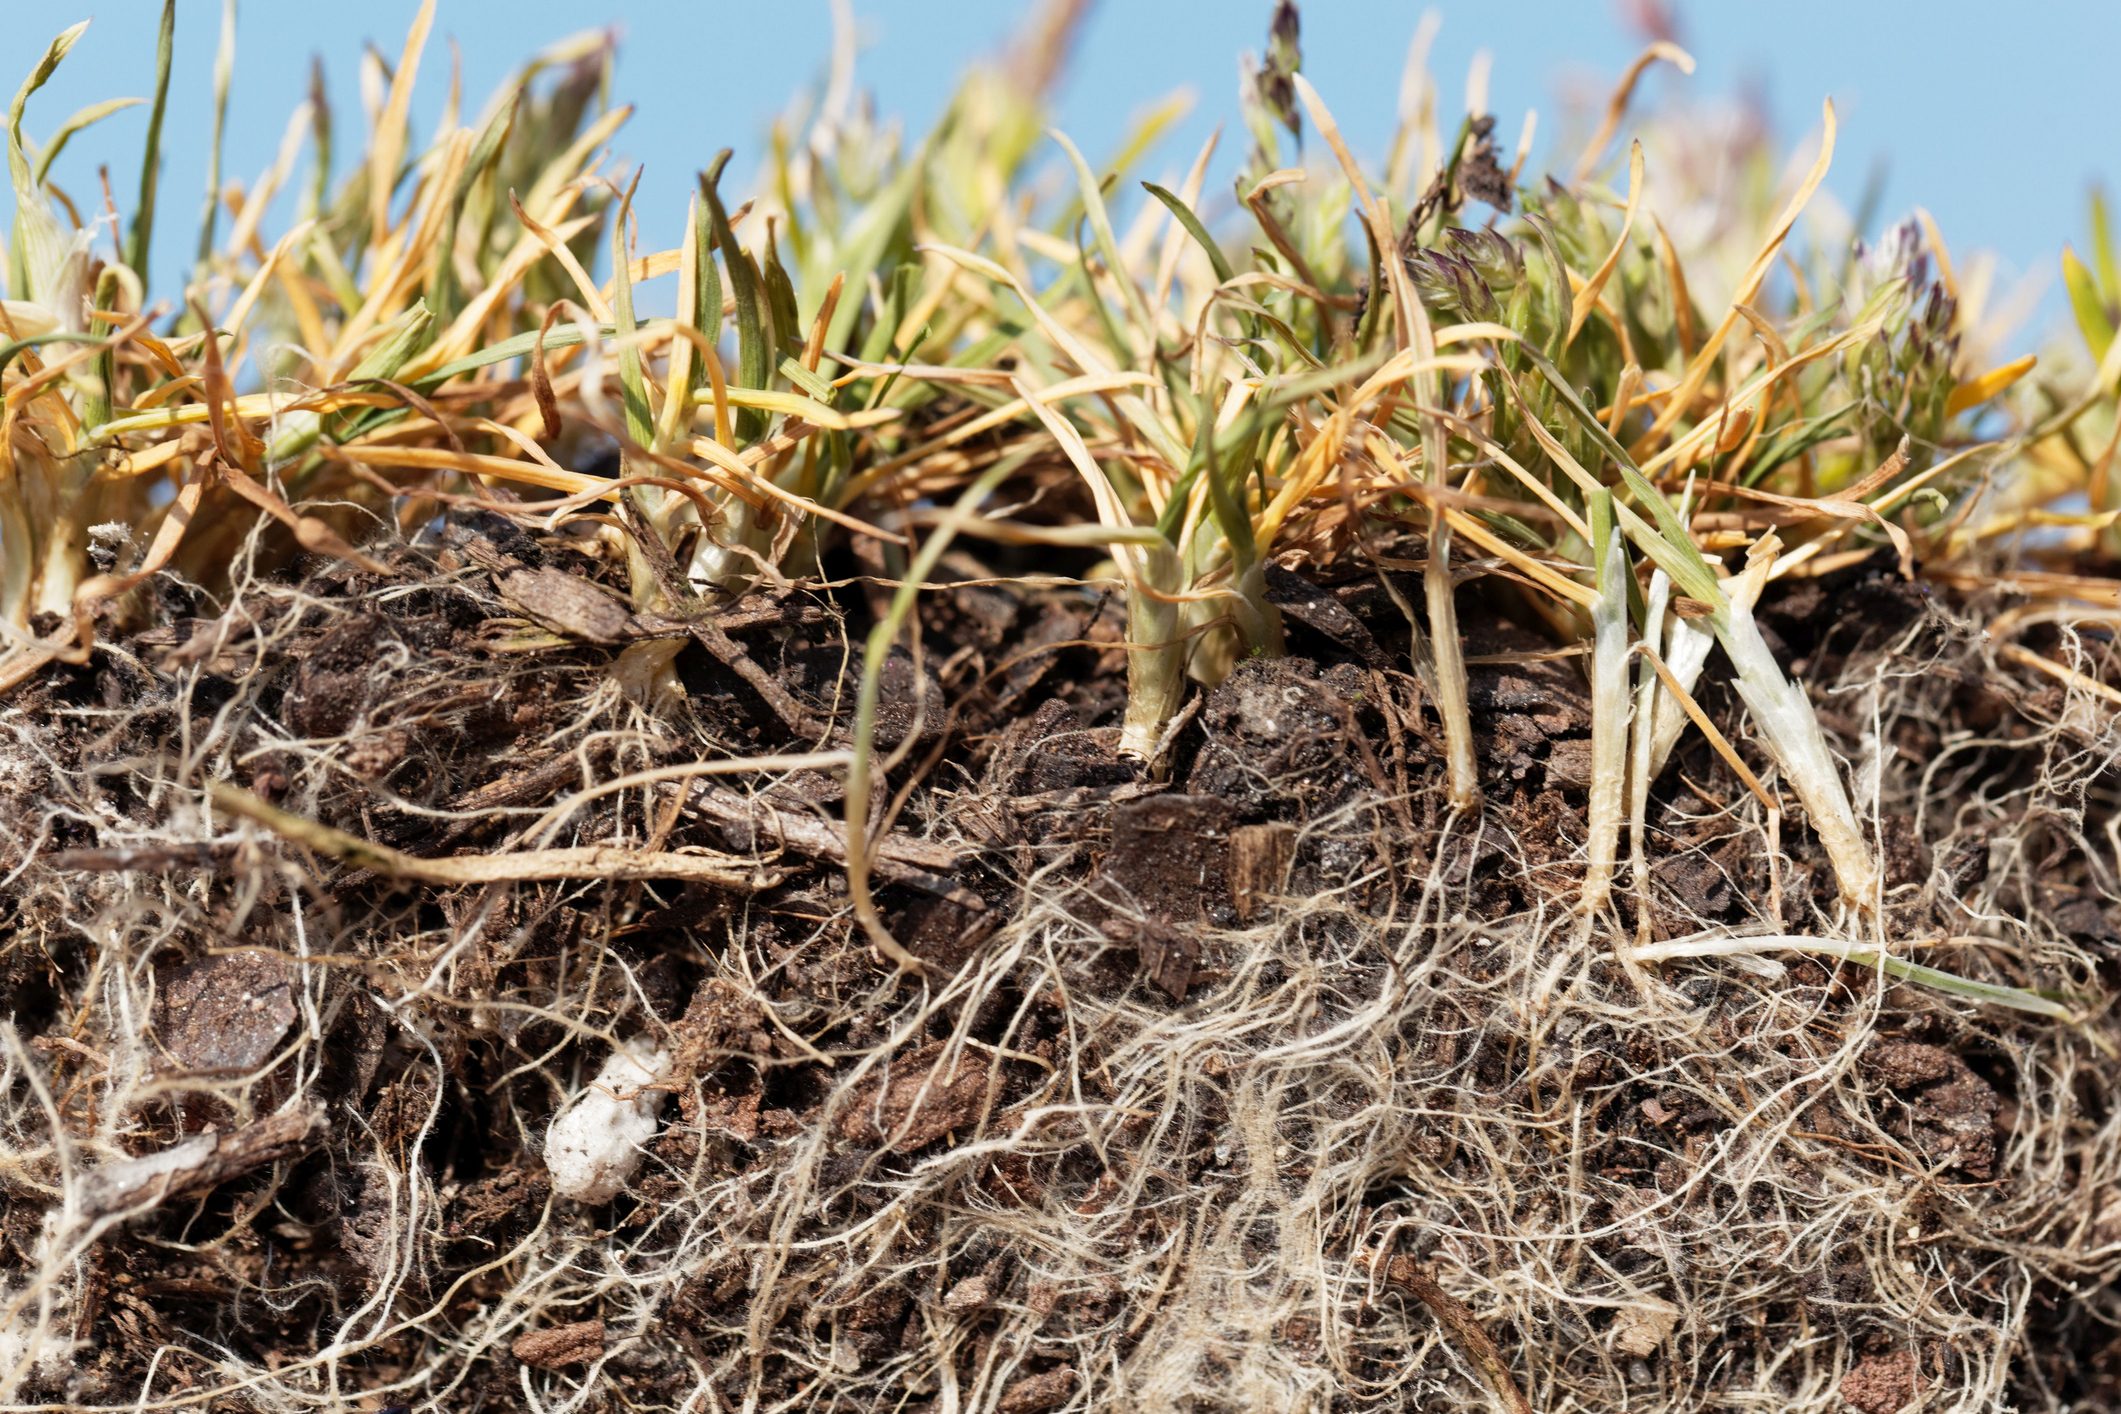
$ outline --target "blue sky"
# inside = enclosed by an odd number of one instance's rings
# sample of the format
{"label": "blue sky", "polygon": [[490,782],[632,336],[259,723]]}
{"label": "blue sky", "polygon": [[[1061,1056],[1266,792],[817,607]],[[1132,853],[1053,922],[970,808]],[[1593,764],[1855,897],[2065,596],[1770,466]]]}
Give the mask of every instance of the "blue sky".
{"label": "blue sky", "polygon": [[[1830,188],[1853,205],[1874,165],[1888,170],[1883,217],[1926,205],[1955,249],[1995,249],[2009,271],[2036,273],[2051,290],[2041,309],[2053,317],[2056,258],[2064,241],[2082,242],[2088,184],[2115,179],[2121,149],[2106,119],[2113,56],[2121,52],[2121,4],[2058,0],[2024,8],[2026,22],[1973,0],[1934,0],[1919,7],[1874,0],[1678,3],[1679,36],[1700,65],[1691,79],[1658,73],[1651,86],[1685,83],[1706,96],[1758,90],[1787,141],[1813,127],[1823,95],[1835,98],[1844,129]],[[647,167],[640,194],[644,241],[675,244],[692,172],[722,145],[738,149],[729,190],[744,191],[749,154],[792,92],[821,73],[832,43],[827,0],[602,0],[442,0],[415,110],[416,124],[435,120],[446,89],[448,38],[458,42],[470,109],[535,47],[593,24],[616,23],[623,34],[615,89],[638,108],[616,147]],[[1262,45],[1268,0],[1105,0],[1093,12],[1059,96],[1059,121],[1093,159],[1115,147],[1131,118],[1177,88],[1193,92],[1196,108],[1149,167],[1179,168],[1218,121],[1235,126],[1237,56]],[[1444,2],[1432,63],[1448,114],[1461,108],[1468,63],[1477,49],[1493,53],[1492,105],[1511,144],[1527,106],[1554,132],[1560,91],[1602,94],[1643,43],[1618,0],[1525,0],[1509,5]],[[226,171],[247,182],[270,163],[288,115],[304,95],[310,54],[322,53],[342,133],[358,126],[357,55],[370,39],[394,60],[418,0],[373,0],[360,4],[251,0],[240,11]],[[996,0],[855,0],[863,46],[856,79],[916,131],[936,116],[964,62],[1004,42],[1019,7]],[[1303,8],[1305,66],[1360,153],[1377,157],[1389,139],[1405,50],[1424,6],[1383,0],[1314,0]],[[185,266],[202,186],[218,3],[181,0],[155,276],[166,293]],[[63,0],[33,9],[54,31],[82,17],[95,23],[31,111],[30,132],[49,133],[67,113],[93,100],[150,90],[158,0]],[[96,164],[109,162],[121,204],[134,189],[145,108],[119,114],[74,141],[58,176],[82,200],[94,197]],[[0,81],[10,91],[35,57],[27,5],[13,15]]]}

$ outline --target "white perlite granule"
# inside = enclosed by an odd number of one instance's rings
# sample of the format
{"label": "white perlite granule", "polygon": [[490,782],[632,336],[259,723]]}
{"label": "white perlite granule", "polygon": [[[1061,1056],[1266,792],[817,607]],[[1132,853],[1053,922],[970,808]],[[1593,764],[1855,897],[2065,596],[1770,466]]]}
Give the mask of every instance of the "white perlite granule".
{"label": "white perlite granule", "polygon": [[642,1164],[644,1145],[655,1135],[667,1093],[653,1088],[670,1073],[671,1055],[644,1036],[633,1037],[614,1051],[593,1080],[554,1115],[543,1151],[554,1193],[586,1203],[603,1203],[617,1195]]}

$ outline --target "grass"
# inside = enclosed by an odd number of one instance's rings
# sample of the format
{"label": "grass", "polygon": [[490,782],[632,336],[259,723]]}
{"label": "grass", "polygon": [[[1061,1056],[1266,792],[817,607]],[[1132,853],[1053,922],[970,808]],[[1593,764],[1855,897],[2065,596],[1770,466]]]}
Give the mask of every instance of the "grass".
{"label": "grass", "polygon": [[[1624,202],[1591,185],[1527,191],[1522,216],[1487,226],[1458,225],[1470,170],[1508,187],[1488,138],[1462,126],[1439,181],[1372,196],[1351,159],[1338,180],[1281,167],[1276,127],[1297,128],[1294,71],[1254,86],[1251,150],[1237,196],[1257,226],[1242,273],[1195,213],[1213,143],[1177,193],[1152,185],[1123,243],[1091,166],[1059,137],[1077,192],[1040,225],[998,219],[1038,148],[1030,110],[991,87],[968,89],[931,140],[905,155],[857,122],[830,143],[776,144],[779,240],[745,246],[708,174],[677,248],[638,255],[622,189],[587,165],[625,116],[589,108],[609,50],[575,40],[526,65],[483,115],[402,165],[404,106],[429,29],[424,15],[404,49],[366,159],[336,195],[313,184],[312,215],[267,250],[254,220],[291,164],[207,210],[200,270],[228,282],[210,348],[189,295],[163,307],[192,333],[150,343],[140,271],[104,262],[96,342],[61,324],[89,273],[20,129],[24,105],[80,33],[61,36],[13,105],[10,150],[17,194],[10,288],[20,425],[57,428],[19,451],[9,480],[8,681],[86,648],[86,614],[122,585],[87,575],[87,520],[128,527],[136,565],[209,573],[235,542],[170,533],[163,505],[230,486],[312,539],[330,532],[248,490],[265,473],[306,500],[327,501],[380,472],[453,473],[575,495],[613,493],[540,449],[561,432],[556,399],[580,396],[578,423],[620,441],[640,531],[683,551],[684,583],[653,584],[648,552],[635,555],[636,602],[739,590],[790,557],[814,564],[817,532],[877,534],[842,505],[965,481],[979,466],[889,429],[946,398],[964,397],[1049,444],[1083,480],[1130,602],[1135,659],[1124,751],[1145,756],[1181,700],[1183,674],[1211,687],[1240,655],[1280,650],[1261,566],[1326,526],[1346,539],[1419,508],[1430,543],[1424,661],[1450,746],[1453,804],[1473,796],[1448,545],[1466,533],[1579,584],[1592,578],[1582,525],[1593,489],[1610,482],[1632,535],[1651,523],[1688,569],[1687,597],[1713,603],[1715,563],[1745,538],[1775,528],[1798,565],[1862,555],[1884,535],[1904,550],[1954,519],[1952,499],[2012,442],[1968,435],[2028,364],[1968,375],[1950,365],[1955,300],[1910,235],[1868,262],[1861,307],[1816,308],[1817,293],[1845,282],[1824,253],[1781,294],[1761,291],[1831,155],[1831,132],[1809,177],[1770,224],[1712,327],[1671,241],[1636,218],[1646,175],[1638,144]],[[2072,299],[2095,355],[2105,328],[2095,276],[2070,256]],[[631,286],[677,275],[678,319],[637,322]],[[220,476],[187,479],[177,435],[205,422]],[[1792,774],[1820,818],[1846,816],[1815,759]],[[132,254],[152,232],[156,128],[143,172]],[[1392,150],[1442,151],[1432,115],[1393,136]],[[30,619],[55,612],[76,621],[63,643],[27,641]],[[1581,603],[1534,606],[1568,637],[1588,632]],[[1675,520],[1669,496],[1693,477],[1702,536]],[[258,393],[234,390],[254,347],[276,349]],[[1365,261],[1333,212],[1362,209]],[[216,250],[215,219],[225,203],[240,237]],[[584,259],[602,248],[616,277],[598,287]],[[36,160],[47,160],[98,108],[69,121]],[[1874,478],[1903,437],[1924,450]],[[322,103],[310,116],[320,152],[331,128]],[[1021,361],[1004,383],[987,372],[1004,353]],[[401,501],[401,525],[431,504]],[[2051,486],[2050,504],[2090,484]]]}
{"label": "grass", "polygon": [[[1526,1016],[1578,986],[1542,912],[1500,946],[1447,905],[1443,845],[1516,827],[1484,796],[1467,645],[1505,618],[1585,668],[1592,762],[1582,845],[1552,897],[1625,978],[1584,1004],[1602,1027],[1685,1030],[1680,965],[1728,966],[1761,1035],[1780,1038],[1761,1093],[1702,1101],[1741,1116],[1848,1067],[1855,1039],[1818,1039],[1776,951],[1914,985],[2003,1048],[2057,1046],[2103,1013],[2092,967],[1956,937],[1952,969],[1914,960],[1886,876],[1884,686],[1812,679],[1761,627],[1764,595],[1880,559],[1978,606],[1999,654],[2092,704],[2121,700],[2080,646],[2116,620],[2121,254],[2103,201],[2061,267],[2079,342],[2011,360],[1983,313],[1991,276],[1918,214],[1864,245],[1818,216],[1838,122],[1828,105],[1794,182],[1764,150],[1724,154],[1738,181],[1698,190],[1684,115],[1631,116],[1639,74],[1687,55],[1658,43],[1619,84],[1598,133],[1539,180],[1484,112],[1446,121],[1425,80],[1372,168],[1304,76],[1295,6],[1279,4],[1245,88],[1242,151],[1211,140],[1166,182],[1147,179],[1164,111],[1099,164],[1044,122],[1054,32],[967,78],[933,132],[908,145],[860,105],[828,102],[774,134],[756,196],[739,200],[707,153],[681,231],[642,233],[633,196],[674,176],[614,166],[610,40],[586,34],[536,54],[475,116],[452,110],[423,148],[407,117],[435,15],[427,0],[393,63],[377,60],[357,158],[321,87],[258,186],[221,182],[235,8],[224,8],[209,194],[184,288],[149,288],[176,9],[166,5],[138,193],[107,240],[53,177],[69,137],[120,108],[98,104],[31,138],[36,96],[84,28],[55,38],[10,105],[6,306],[0,321],[0,693],[28,694],[168,626],[158,585],[234,602],[322,561],[388,574],[380,555],[478,511],[535,527],[622,583],[629,638],[572,690],[614,740],[677,730],[688,709],[680,656],[747,596],[822,585],[850,556],[873,591],[851,732],[800,718],[804,752],[645,765],[584,792],[624,800],[681,777],[832,768],[845,909],[886,969],[849,990],[877,1014],[860,1046],[770,1022],[836,1078],[777,1190],[741,1199],[787,1225],[760,1271],[806,1260],[784,1237],[828,1184],[827,1131],[886,1092],[898,1043],[948,1036],[935,1085],[952,1090],[983,1016],[1012,996],[1075,996],[1107,1049],[1050,1060],[1043,1108],[993,1147],[1043,1153],[1036,1124],[1104,1110],[1068,1090],[1103,1067],[1109,1108],[1188,1161],[1214,1149],[1172,1097],[1209,1075],[1256,1080],[1255,1113],[1412,1066],[1408,1027],[1464,1030],[1455,998]],[[896,935],[878,869],[922,771],[915,729],[879,740],[886,668],[921,655],[920,603],[966,543],[1007,556],[1020,586],[1078,583],[1122,600],[1125,702],[1094,730],[1141,784],[1166,783],[1191,713],[1243,665],[1289,651],[1270,571],[1375,578],[1405,616],[1416,732],[1433,736],[1438,852],[1408,873],[1409,931],[1323,970],[1314,953],[1369,927],[1324,892],[1233,952],[1217,1012],[1172,1020],[1100,994],[1052,940],[1101,951],[1066,880],[1035,878],[991,949],[952,973]],[[1785,830],[1809,830],[1840,900],[1799,928],[1659,937],[1657,797],[1706,788],[1670,768],[1697,729],[1730,779],[1722,813],[1780,868]],[[489,890],[528,883],[751,886],[752,863],[664,845],[675,814],[628,844],[550,845],[555,815],[521,848],[427,859],[281,808],[197,762],[199,810],[249,822],[318,858],[410,885]],[[1362,1146],[1320,1120],[1290,1174],[1247,1188],[1228,1217],[1334,1229],[1316,1250],[1395,1241]],[[1121,1276],[1203,1330],[1217,1301],[1244,1307],[1247,1237],[1207,1210],[1152,1266],[1137,1252]],[[1137,1170],[1124,1193],[1022,1218],[1024,1241],[1070,1272],[1125,1246],[1114,1213],[1182,1202]],[[37,1279],[0,1292],[0,1323],[57,1321],[54,1293],[110,1223],[80,1212],[47,1235]],[[1285,1395],[1300,1376],[1279,1336],[1228,1353],[1234,1385]],[[1376,1127],[1403,1153],[1444,1090],[1392,1094]],[[1164,1393],[1203,1379],[1190,1335],[1129,1376]],[[1909,1219],[1851,1188],[1834,1219],[1875,1236]],[[1529,1163],[1500,1151],[1460,1200],[1479,1213]],[[562,1291],[591,1249],[539,1227],[567,1259],[516,1274]],[[665,1275],[635,1271],[599,1287],[656,1312]],[[679,1252],[740,1206],[708,1183]],[[1524,1021],[1535,1081],[1559,1085],[1546,1021]],[[29,1130],[30,1069],[8,1054],[12,1132]],[[1851,770],[1835,747],[1865,691],[1867,758]],[[1500,1400],[1519,1395],[1491,1344],[1472,1358]],[[673,318],[639,314],[655,281],[675,286]],[[300,215],[277,235],[261,222],[290,186]],[[866,1237],[862,1271],[890,1261],[890,1240]],[[1561,1260],[1533,1285],[1560,1291],[1578,1269]],[[833,1352],[816,1379],[854,1378]]]}

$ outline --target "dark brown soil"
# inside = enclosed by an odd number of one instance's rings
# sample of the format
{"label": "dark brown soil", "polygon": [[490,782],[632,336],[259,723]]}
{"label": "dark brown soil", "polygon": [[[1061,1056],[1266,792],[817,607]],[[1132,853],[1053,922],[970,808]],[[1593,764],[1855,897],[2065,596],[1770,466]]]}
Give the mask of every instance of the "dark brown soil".
{"label": "dark brown soil", "polygon": [[[75,1354],[34,1378],[34,1399],[95,1405],[207,1395],[240,1368],[294,1367],[327,1350],[337,1389],[420,1408],[525,1408],[525,1376],[601,1380],[598,1409],[800,1405],[821,1370],[899,1390],[876,1408],[944,1409],[943,1365],[982,1409],[1088,1407],[1191,1279],[1186,1247],[1246,1192],[1246,1163],[1295,1194],[1335,1157],[1245,1130],[1240,1045],[1205,1041],[1173,1075],[1178,1111],[1134,1087],[1130,1032],[1273,992],[1317,956],[1309,1035],[1410,983],[1400,938],[1449,922],[1457,1007],[1380,1042],[1402,1075],[1433,1075],[1432,1115],[1366,1177],[1362,1206],[1464,1303],[1539,1408],[1778,1389],[1879,1414],[1986,1377],[2029,1410],[2115,1398],[2114,1272],[2121,1206],[2072,1191],[2090,1172],[2072,1140],[2029,1146],[2018,1125],[2111,1134],[2113,1094],[2088,1070],[2019,1088],[2065,1044],[2032,1024],[1794,955],[1772,991],[1714,964],[1673,971],[1694,1040],[1627,1028],[1628,981],[1592,953],[1544,981],[1511,948],[1543,950],[1579,879],[1590,725],[1582,672],[1477,585],[1463,591],[1486,808],[1478,823],[1444,811],[1438,730],[1404,654],[1408,628],[1375,577],[1335,583],[1277,570],[1292,656],[1246,662],[1199,703],[1155,774],[1113,755],[1124,668],[1117,606],[1089,590],[974,587],[926,597],[920,643],[885,672],[878,747],[905,751],[873,865],[886,924],[930,969],[929,992],[881,967],[849,909],[836,770],[646,778],[689,762],[845,746],[871,603],[861,586],[753,595],[691,623],[635,616],[579,550],[486,516],[395,556],[389,578],[336,567],[183,616],[0,702],[0,977],[18,1046],[6,1159],[0,1163],[0,1300],[49,1262],[67,1136],[149,1156],[213,1132],[219,1156],[79,1243],[80,1293],[61,1314]],[[2121,955],[2116,880],[2083,846],[2113,825],[2112,724],[1983,660],[1965,614],[1879,563],[1779,593],[1761,621],[1808,682],[1885,685],[1890,927],[1904,938],[1957,937],[2014,916],[2097,968],[1992,980],[2112,989]],[[1651,916],[1622,888],[1617,929],[1667,936],[1768,921],[1798,934],[1834,908],[1833,881],[1792,806],[1772,865],[1736,780],[1697,736],[1654,791]],[[391,850],[427,858],[606,842],[749,861],[751,887],[601,880],[446,887],[392,878],[206,811],[209,778]],[[1341,1382],[1331,1407],[1483,1407],[1479,1362],[1421,1305],[1383,1288],[1264,1339],[1282,1362]],[[551,1197],[539,1148],[553,1110],[624,1035],[666,1036],[676,1099],[630,1192],[595,1212]],[[1797,1210],[1837,1202],[1826,1160],[1890,1192],[1970,1328],[2036,1307],[2038,1340],[2000,1352],[1891,1330],[1894,1275]],[[1516,1280],[1509,1231],[1450,1236],[1494,1214],[1538,1230],[1583,1230],[1572,1280],[1667,1290],[1664,1306],[1595,1298],[1535,1327],[1480,1292]],[[1671,1239],[1752,1220],[1803,1246],[1761,1253],[1754,1328],[1700,1326],[1668,1264],[1732,1260]],[[1814,1077],[1777,1132],[1814,1159],[1758,1158],[1761,1186],[1700,1176],[1729,1156],[1787,1065],[1863,1037],[1846,1073]],[[1010,1215],[1063,1203],[1147,1276],[1139,1289],[1038,1247]],[[683,702],[641,706],[614,683],[615,661],[669,643]],[[1535,1131],[1562,1115],[1573,1150],[1481,1152],[1486,1119]],[[1540,988],[1603,999],[1568,1025],[1524,1029]],[[1856,742],[1870,710],[1856,691],[1819,699],[1831,733]],[[1354,1115],[1365,1079],[1351,1070],[1296,1104]],[[1353,1228],[1321,1237],[1321,1256],[1362,1272],[1367,1238]],[[1244,1408],[1250,1355],[1202,1348]],[[1725,686],[1702,698],[1765,776]],[[1831,1335],[1800,1370],[1763,1332]],[[560,1231],[576,1266],[520,1290]],[[1461,1184],[1489,1190],[1493,1214],[1431,1202]],[[645,779],[550,815],[557,804],[630,773]],[[1293,1242],[1265,1220],[1232,1251]],[[293,1106],[306,1118],[287,1133],[248,1130]],[[2088,1213],[2065,1259],[2059,1210]]]}

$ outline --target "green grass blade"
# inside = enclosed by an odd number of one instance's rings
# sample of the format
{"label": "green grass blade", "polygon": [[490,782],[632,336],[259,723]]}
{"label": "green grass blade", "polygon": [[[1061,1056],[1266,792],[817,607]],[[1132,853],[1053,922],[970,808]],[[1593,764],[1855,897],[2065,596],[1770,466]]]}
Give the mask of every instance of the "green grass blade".
{"label": "green grass blade", "polygon": [[1862,406],[1858,401],[1851,401],[1817,416],[1789,423],[1778,429],[1756,455],[1753,465],[1747,469],[1745,481],[1748,486],[1759,486],[1775,471],[1813,448],[1846,432],[1843,420]]}
{"label": "green grass blade", "polygon": [[520,78],[510,85],[483,127],[457,181],[439,245],[441,257],[436,261],[427,301],[446,325],[463,307],[455,259],[451,258],[457,244],[463,212],[474,187],[496,164],[512,131],[521,105],[524,83]]}
{"label": "green grass blade", "polygon": [[1147,338],[1153,338],[1155,327],[1144,298],[1131,276],[1120,251],[1097,180],[1077,147],[1065,134],[1055,130],[1051,135],[1065,152],[1077,179],[1085,216],[1088,220],[1111,281],[1118,286],[1131,316]]}
{"label": "green grass blade", "polygon": [[635,446],[652,447],[654,442],[654,419],[649,404],[639,340],[633,338],[637,331],[633,300],[627,236],[634,188],[629,186],[611,225],[611,254],[614,292],[613,307],[616,337],[621,346],[619,357],[620,382],[628,438]]}
{"label": "green grass blade", "polygon": [[123,97],[104,100],[78,110],[66,120],[47,143],[40,154],[33,175],[33,184],[41,188],[52,165],[75,134],[111,114],[144,103],[143,98]]}
{"label": "green grass blade", "polygon": [[881,281],[881,301],[859,351],[860,361],[870,364],[887,362],[894,350],[893,344],[916,287],[920,267],[908,262],[895,266],[888,279]]}
{"label": "green grass blade", "polygon": [[37,184],[33,181],[27,155],[28,147],[22,132],[22,122],[28,99],[47,82],[88,27],[88,21],[81,21],[52,39],[40,60],[18,89],[10,105],[8,125],[8,157],[11,176],[18,190],[34,191]]}
{"label": "green grass blade", "polygon": [[[830,363],[830,356],[844,349],[862,309],[861,293],[895,247],[902,252],[901,232],[926,170],[925,151],[916,154],[882,194],[864,205],[837,249],[838,269],[846,278],[843,296],[827,327],[824,347],[827,359],[820,369],[828,374],[838,365]],[[804,293],[823,288],[823,281],[805,274]],[[804,309],[805,317],[814,317],[814,310]]]}
{"label": "green grass blade", "polygon": [[[497,364],[527,357],[540,341],[539,331],[533,330],[500,341],[482,350],[446,364],[419,378],[416,385],[425,390],[437,387],[455,377]],[[579,325],[572,322],[557,323],[542,339],[546,350],[555,350],[580,345],[584,337]],[[616,325],[597,325],[594,331],[599,338],[613,337],[617,332]]]}
{"label": "green grass blade", "polygon": [[1222,249],[1196,215],[1176,194],[1155,183],[1145,181],[1140,185],[1168,209],[1174,218],[1206,254],[1219,283],[1226,283],[1234,277],[1234,271]]}
{"label": "green grass blade", "polygon": [[319,218],[328,207],[333,133],[332,113],[325,81],[323,64],[320,56],[312,60],[309,91],[312,128],[312,166],[310,183],[303,197],[302,215],[304,219]]}
{"label": "green grass blade", "polygon": [[2121,250],[2116,247],[2108,203],[2102,190],[2094,189],[2089,200],[2092,254],[2094,266],[2098,274],[2100,290],[2109,304],[2121,305]]}
{"label": "green grass blade", "polygon": [[1199,413],[1203,434],[1200,439],[1204,452],[1210,507],[1227,545],[1233,567],[1240,575],[1249,570],[1258,558],[1258,550],[1244,496],[1244,480],[1248,469],[1244,459],[1226,458],[1218,455],[1213,433],[1214,409],[1213,403],[1203,398]]}
{"label": "green grass blade", "polygon": [[1075,243],[1078,255],[1076,270],[1089,305],[1111,353],[1115,367],[1126,367],[1135,361],[1132,347],[1119,324],[1109,301],[1100,296],[1093,278],[1090,253],[1083,240],[1083,225],[1079,222],[1075,229]]}
{"label": "green grass blade", "polygon": [[126,262],[145,284],[147,280],[161,158],[161,138],[171,77],[176,0],[164,0],[157,41],[155,81],[145,142],[136,208],[126,250]]}
{"label": "green grass blade", "polygon": [[2092,274],[2066,245],[2062,255],[2063,279],[2075,320],[2094,358],[2103,359],[2115,336],[2115,326]]}
{"label": "green grass blade", "polygon": [[[1652,537],[1630,534],[1686,595],[1719,609],[1726,603],[1715,575],[1694,542],[1690,532],[1667,498],[1636,468],[1630,456],[1581,399],[1546,355],[1528,345],[1521,345],[1524,355],[1546,380],[1561,404],[1589,435],[1602,454],[1614,463],[1633,500],[1651,515],[1658,534]],[[1615,503],[1624,526],[1632,519],[1627,506]]]}
{"label": "green grass blade", "polygon": [[[735,304],[740,380],[747,386],[765,388],[770,368],[767,337],[761,314],[757,271],[749,256],[735,238],[717,189],[719,178],[731,154],[725,148],[699,179],[699,188],[708,210],[716,242],[722,251]],[[739,412],[734,422],[740,443],[751,444],[762,434],[766,423],[762,413],[747,409]]]}
{"label": "green grass blade", "polygon": [[1776,951],[1791,951],[1836,958],[1857,966],[1880,969],[1884,974],[1950,995],[2018,1010],[2062,1021],[2076,1021],[2077,1013],[2055,997],[2032,990],[1977,981],[1886,953],[1867,945],[1838,938],[1797,935],[1725,936],[1708,935],[1649,944],[1631,950],[1638,962],[1659,962],[1682,958],[1748,957]]}
{"label": "green grass blade", "polygon": [[85,20],[54,37],[41,59],[17,91],[9,110],[7,140],[9,169],[16,201],[13,238],[8,246],[8,286],[16,298],[40,300],[53,293],[39,286],[58,280],[70,238],[53,215],[32,172],[21,124],[28,100],[48,80],[88,27]]}
{"label": "green grass blade", "polygon": [[2069,1007],[2054,999],[2029,990],[1982,982],[1887,954],[1850,952],[1847,960],[1859,965],[1880,966],[1889,975],[1949,994],[2061,1020],[2072,1020],[2075,1014]]}
{"label": "green grass blade", "polygon": [[804,349],[805,337],[793,282],[779,256],[777,243],[769,237],[764,249],[765,257],[761,272],[767,310],[778,350],[788,359],[799,358]]}
{"label": "green grass blade", "polygon": [[211,258],[217,228],[228,103],[235,55],[236,0],[225,0],[213,74],[213,95],[214,115],[208,155],[208,168],[196,255],[196,264],[203,269]]}
{"label": "green grass blade", "polygon": [[[690,205],[694,259],[694,307],[691,313],[693,326],[710,345],[718,345],[722,323],[722,287],[719,267],[715,259],[716,239],[707,204],[696,199]],[[684,389],[671,388],[669,396],[684,399],[688,407],[693,394],[710,380],[705,359],[696,355],[688,361],[687,385]]]}
{"label": "green grass blade", "polygon": [[[92,433],[110,420],[112,411],[111,396],[116,365],[112,347],[107,341],[90,367],[92,371],[78,400],[77,413],[85,432]],[[94,306],[98,311],[107,313],[117,307],[120,288],[119,273],[115,268],[106,266],[100,273],[96,284]]]}

